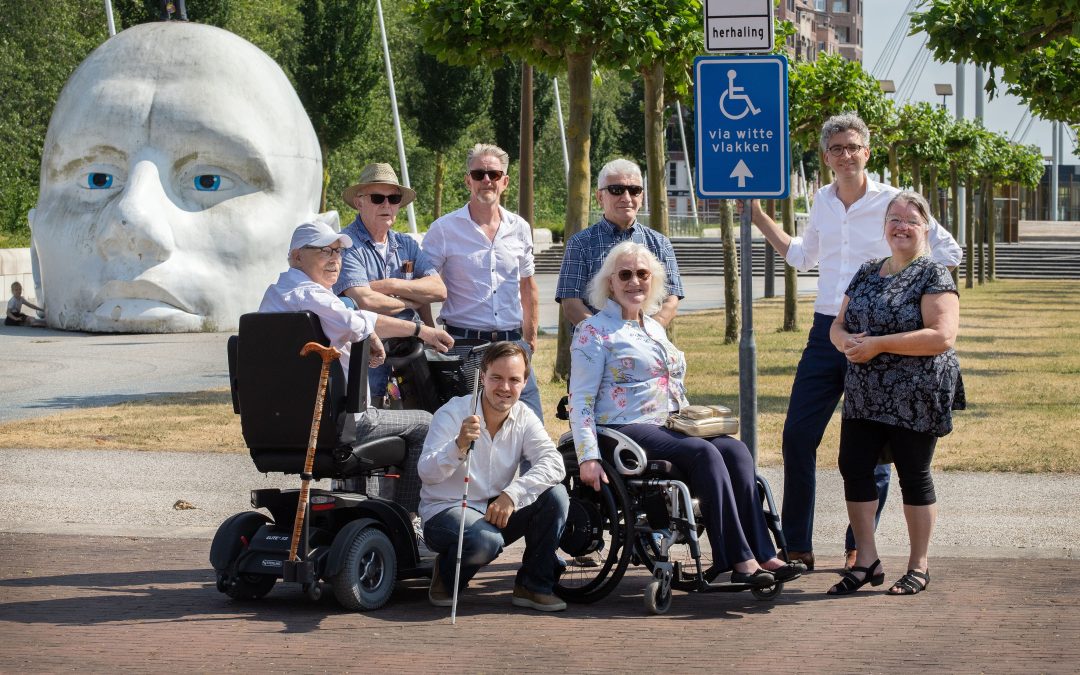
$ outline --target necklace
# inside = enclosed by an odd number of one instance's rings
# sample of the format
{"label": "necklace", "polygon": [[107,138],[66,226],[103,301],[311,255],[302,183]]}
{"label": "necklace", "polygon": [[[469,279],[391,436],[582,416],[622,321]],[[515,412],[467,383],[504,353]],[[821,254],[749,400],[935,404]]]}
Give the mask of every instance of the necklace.
{"label": "necklace", "polygon": [[921,255],[917,255],[897,270],[895,261],[891,256],[887,258],[883,267],[887,267],[886,271],[887,275],[892,276],[896,275],[902,272],[915,262],[917,260],[923,256]]}

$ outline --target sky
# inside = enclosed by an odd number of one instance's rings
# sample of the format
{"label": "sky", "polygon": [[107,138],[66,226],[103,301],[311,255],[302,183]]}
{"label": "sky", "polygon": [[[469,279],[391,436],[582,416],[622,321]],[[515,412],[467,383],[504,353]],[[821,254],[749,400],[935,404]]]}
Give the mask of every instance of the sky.
{"label": "sky", "polygon": [[[868,73],[872,71],[908,3],[903,0],[863,0],[863,39],[864,49],[863,64]],[[984,123],[987,128],[1011,137],[1024,112],[1024,107],[1018,98],[1000,94],[984,105]],[[956,92],[956,64],[941,64],[931,60],[927,65],[911,97],[911,101],[927,101],[940,104],[943,98],[934,94],[934,83],[950,83]],[[878,79],[892,79],[900,89],[900,83],[919,50],[921,39],[916,37],[905,37],[896,59],[887,75],[877,74]],[[1051,156],[1051,122],[1039,119],[1032,124],[1024,143],[1041,145],[1044,156]],[[965,117],[970,119],[975,117],[975,67],[968,64],[966,71]],[[1071,138],[1066,130],[1065,135],[1066,152],[1064,164],[1080,164],[1080,159],[1071,153],[1073,146]],[[955,115],[956,97],[951,95],[946,99],[949,112]]]}

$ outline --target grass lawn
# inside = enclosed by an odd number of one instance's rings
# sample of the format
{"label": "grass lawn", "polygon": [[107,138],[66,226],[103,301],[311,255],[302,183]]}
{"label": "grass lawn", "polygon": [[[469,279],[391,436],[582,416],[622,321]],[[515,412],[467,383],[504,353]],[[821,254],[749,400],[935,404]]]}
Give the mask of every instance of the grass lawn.
{"label": "grass lawn", "polygon": [[[934,467],[943,470],[1046,472],[1080,473],[1080,283],[1064,281],[1000,281],[961,293],[961,331],[957,342],[969,408],[954,415],[954,432],[939,442]],[[238,416],[233,415],[228,391],[208,391],[100,408],[76,410],[36,420],[31,426],[24,421],[0,425],[0,447],[73,448],[115,448],[244,452]],[[754,321],[757,347],[759,400],[759,463],[779,464],[781,431],[794,369],[804,344],[812,310],[811,300],[800,298],[799,332],[781,333],[782,299],[757,301]],[[738,344],[721,345],[723,314],[718,311],[685,315],[678,320],[677,345],[686,352],[689,364],[689,397],[693,403],[722,403],[738,410]],[[554,360],[555,336],[542,336],[537,363],[549,431],[555,438],[569,428],[552,416],[557,402],[566,389],[562,383],[548,383]],[[826,433],[818,458],[821,467],[835,467],[840,415],[836,414]]]}

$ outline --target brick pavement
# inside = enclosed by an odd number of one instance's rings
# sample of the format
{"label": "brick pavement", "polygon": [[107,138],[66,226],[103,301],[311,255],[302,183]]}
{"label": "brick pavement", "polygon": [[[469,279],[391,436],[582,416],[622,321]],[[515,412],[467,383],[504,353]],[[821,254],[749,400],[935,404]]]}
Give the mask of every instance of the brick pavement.
{"label": "brick pavement", "polygon": [[[450,626],[447,611],[429,607],[421,584],[399,588],[387,608],[367,614],[343,612],[330,597],[310,603],[294,587],[278,586],[265,600],[248,603],[233,602],[215,591],[206,540],[1,534],[0,542],[0,672],[112,671],[183,672],[233,671],[434,672],[706,672],[784,670],[803,672],[1075,672],[1080,656],[1079,560],[933,559],[931,591],[913,598],[891,598],[877,591],[830,599],[823,594],[836,575],[822,570],[789,584],[777,602],[757,601],[748,594],[676,595],[668,615],[654,618],[645,614],[640,593],[648,578],[636,567],[607,600],[550,616],[510,607],[511,558],[483,572],[460,603],[458,625]],[[903,573],[903,559],[885,559],[888,581]]]}

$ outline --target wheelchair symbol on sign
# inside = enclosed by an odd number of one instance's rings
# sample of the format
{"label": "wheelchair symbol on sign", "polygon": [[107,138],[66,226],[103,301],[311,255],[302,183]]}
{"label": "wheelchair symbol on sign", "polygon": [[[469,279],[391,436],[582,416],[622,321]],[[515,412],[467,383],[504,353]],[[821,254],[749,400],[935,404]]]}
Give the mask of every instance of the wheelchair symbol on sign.
{"label": "wheelchair symbol on sign", "polygon": [[[749,113],[755,115],[761,112],[760,109],[756,108],[747,94],[743,93],[744,88],[735,85],[734,82],[737,75],[736,71],[733,69],[727,72],[729,83],[728,88],[721,96],[719,100],[719,106],[722,113],[726,117],[731,120],[738,120],[744,117]],[[740,100],[744,102],[745,106],[741,111],[736,114],[731,114],[725,106],[725,99],[729,102]]]}

